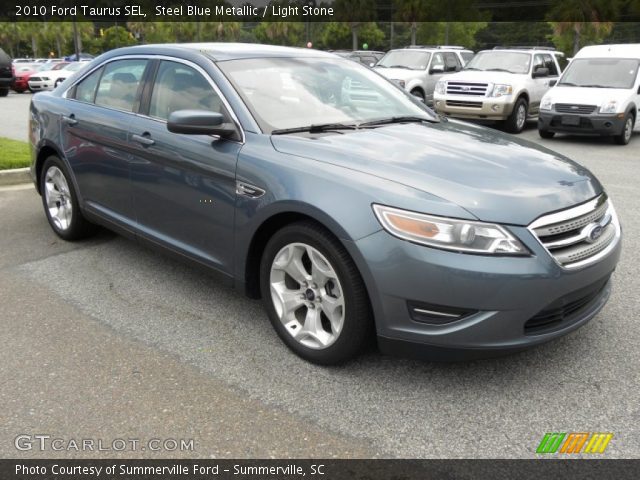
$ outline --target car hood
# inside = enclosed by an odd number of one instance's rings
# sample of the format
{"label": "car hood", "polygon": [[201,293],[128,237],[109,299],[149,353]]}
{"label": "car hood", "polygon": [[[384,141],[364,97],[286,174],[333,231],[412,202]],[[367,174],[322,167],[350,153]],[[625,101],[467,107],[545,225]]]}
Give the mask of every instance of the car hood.
{"label": "car hood", "polygon": [[384,68],[376,67],[374,70],[378,73],[389,79],[407,80],[415,78],[425,74],[425,70],[415,70],[399,68]]}
{"label": "car hood", "polygon": [[556,86],[551,89],[545,94],[545,98],[551,98],[553,103],[567,103],[572,104],[595,105],[600,106],[604,103],[607,103],[614,100],[624,104],[635,90],[631,89],[594,88],[582,87],[576,87]]}
{"label": "car hood", "polygon": [[507,84],[521,81],[523,78],[528,76],[525,74],[514,74],[506,72],[484,71],[468,70],[470,71],[462,71],[445,76],[442,80],[453,81],[463,81]]}
{"label": "car hood", "polygon": [[280,135],[271,137],[275,149],[283,153],[305,157],[359,171],[418,189],[458,205],[480,220],[517,225],[527,225],[542,214],[570,207],[590,199],[602,192],[602,187],[587,169],[556,153],[530,142],[482,127],[455,120],[436,124],[415,124],[393,125],[378,128],[318,136]]}

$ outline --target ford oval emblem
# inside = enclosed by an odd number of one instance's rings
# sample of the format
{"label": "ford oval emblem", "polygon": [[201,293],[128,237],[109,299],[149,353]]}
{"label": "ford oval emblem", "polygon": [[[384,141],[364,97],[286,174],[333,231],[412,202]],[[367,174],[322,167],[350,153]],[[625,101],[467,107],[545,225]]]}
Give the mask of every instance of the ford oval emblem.
{"label": "ford oval emblem", "polygon": [[592,242],[594,242],[601,236],[603,231],[603,227],[599,225],[596,226],[596,227],[592,229],[589,235],[589,239],[590,238]]}

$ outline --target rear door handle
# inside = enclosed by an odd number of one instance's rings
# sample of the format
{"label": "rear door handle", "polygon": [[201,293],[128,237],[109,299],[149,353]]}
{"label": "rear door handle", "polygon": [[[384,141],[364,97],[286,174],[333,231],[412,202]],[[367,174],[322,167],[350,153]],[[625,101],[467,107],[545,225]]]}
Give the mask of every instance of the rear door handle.
{"label": "rear door handle", "polygon": [[146,147],[151,146],[155,144],[155,141],[151,138],[149,133],[147,132],[146,132],[141,135],[137,135],[135,134],[131,136],[132,140],[137,142]]}
{"label": "rear door handle", "polygon": [[78,124],[78,122],[75,118],[75,116],[76,115],[72,114],[68,116],[62,116],[62,118],[63,122],[67,124],[69,126],[74,126]]}

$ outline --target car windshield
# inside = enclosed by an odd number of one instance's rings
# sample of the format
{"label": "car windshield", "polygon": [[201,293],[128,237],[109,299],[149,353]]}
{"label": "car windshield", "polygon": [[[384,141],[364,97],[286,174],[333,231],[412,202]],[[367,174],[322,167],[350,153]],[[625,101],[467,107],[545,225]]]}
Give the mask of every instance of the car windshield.
{"label": "car windshield", "polygon": [[391,68],[406,68],[412,70],[426,70],[430,57],[430,53],[426,52],[406,50],[397,50],[388,52],[375,66]]}
{"label": "car windshield", "polygon": [[260,58],[225,61],[217,63],[243,99],[263,131],[270,132],[277,130],[331,124],[352,125],[395,117],[417,117],[433,122],[434,117],[427,108],[375,72],[355,62],[337,58]]}
{"label": "car windshield", "polygon": [[559,86],[565,85],[583,87],[610,88],[629,89],[634,86],[636,77],[638,72],[639,60],[635,59],[609,58],[586,58],[584,59],[574,59],[569,65],[558,83]]}
{"label": "car windshield", "polygon": [[479,52],[473,57],[465,67],[466,70],[497,71],[501,71],[518,74],[528,74],[531,61],[531,54],[519,52],[497,51],[489,51],[487,52]]}

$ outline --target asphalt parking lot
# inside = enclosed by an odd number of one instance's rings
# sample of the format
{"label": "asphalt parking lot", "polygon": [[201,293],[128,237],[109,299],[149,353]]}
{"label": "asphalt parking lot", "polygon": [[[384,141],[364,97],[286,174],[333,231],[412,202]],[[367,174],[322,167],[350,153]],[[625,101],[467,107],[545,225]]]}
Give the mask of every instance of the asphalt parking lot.
{"label": "asphalt parking lot", "polygon": [[[425,363],[371,353],[339,369],[308,365],[289,352],[275,335],[258,301],[249,300],[202,273],[106,231],[90,241],[71,244],[58,239],[47,225],[38,194],[29,186],[0,188],[0,316],[3,344],[0,355],[0,457],[79,457],[76,451],[16,451],[13,440],[20,434],[47,434],[64,438],[156,438],[195,439],[193,452],[87,452],[85,456],[172,457],[310,457],[531,458],[545,432],[613,432],[606,458],[640,458],[640,327],[640,276],[640,219],[636,212],[640,194],[636,179],[640,170],[640,132],[624,148],[602,139],[561,136],[551,140],[541,140],[533,124],[521,136],[572,157],[593,171],[605,186],[616,207],[625,231],[624,246],[611,300],[597,318],[573,334],[533,350],[501,359],[455,364]],[[13,95],[1,100],[0,135],[26,140],[27,95]]]}

